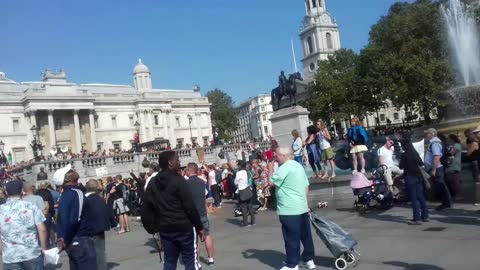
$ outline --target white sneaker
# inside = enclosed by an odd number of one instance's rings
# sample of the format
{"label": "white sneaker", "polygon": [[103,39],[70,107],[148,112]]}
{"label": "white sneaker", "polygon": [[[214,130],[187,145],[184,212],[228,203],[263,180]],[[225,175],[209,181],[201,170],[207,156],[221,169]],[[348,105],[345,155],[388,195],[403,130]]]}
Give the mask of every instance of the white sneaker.
{"label": "white sneaker", "polygon": [[315,265],[313,260],[310,260],[306,262],[301,261],[299,264],[300,267],[302,268],[311,269],[315,269],[316,267],[316,265]]}
{"label": "white sneaker", "polygon": [[356,170],[352,170],[352,175],[353,175],[359,171]]}
{"label": "white sneaker", "polygon": [[298,266],[293,267],[295,268],[291,268],[289,267],[285,266],[280,269],[281,270],[298,270]]}

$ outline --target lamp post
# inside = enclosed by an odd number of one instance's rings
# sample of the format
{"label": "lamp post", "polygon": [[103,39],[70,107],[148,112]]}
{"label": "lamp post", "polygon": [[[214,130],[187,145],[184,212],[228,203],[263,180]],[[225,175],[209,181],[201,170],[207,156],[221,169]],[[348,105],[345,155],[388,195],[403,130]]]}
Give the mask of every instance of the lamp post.
{"label": "lamp post", "polygon": [[136,132],[135,136],[134,137],[134,149],[137,153],[138,151],[138,144],[140,143],[139,139],[139,135],[140,125],[137,120],[134,124],[134,125]]}
{"label": "lamp post", "polygon": [[191,139],[192,146],[192,148],[194,143],[193,141],[192,126],[192,115],[188,114],[187,116],[189,121],[190,139]]}
{"label": "lamp post", "polygon": [[4,148],[5,144],[1,139],[0,142],[0,153],[1,151],[0,160],[0,167],[6,166],[4,165],[7,163],[7,159],[5,158],[4,160],[3,156],[4,158]]}
{"label": "lamp post", "polygon": [[34,125],[33,125],[30,130],[31,130],[33,136],[33,140],[31,145],[33,152],[35,161],[39,161],[40,159],[39,153],[42,151],[43,147],[39,141],[37,140],[38,134],[39,129]]}

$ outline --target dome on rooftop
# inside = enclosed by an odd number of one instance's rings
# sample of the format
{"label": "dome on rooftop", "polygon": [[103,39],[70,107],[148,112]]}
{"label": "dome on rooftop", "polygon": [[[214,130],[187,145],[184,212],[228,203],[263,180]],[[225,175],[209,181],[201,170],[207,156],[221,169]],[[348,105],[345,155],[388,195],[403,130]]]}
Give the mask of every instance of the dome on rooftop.
{"label": "dome on rooftop", "polygon": [[150,73],[149,69],[148,68],[144,63],[143,65],[141,58],[140,60],[139,58],[138,63],[135,67],[133,72],[134,74],[139,73]]}

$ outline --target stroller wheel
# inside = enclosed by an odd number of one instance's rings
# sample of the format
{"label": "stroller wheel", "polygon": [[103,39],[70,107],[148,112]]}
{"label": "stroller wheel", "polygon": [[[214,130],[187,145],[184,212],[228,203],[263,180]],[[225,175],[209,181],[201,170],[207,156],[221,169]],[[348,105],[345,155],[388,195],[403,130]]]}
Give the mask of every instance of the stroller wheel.
{"label": "stroller wheel", "polygon": [[348,267],[347,261],[343,258],[337,258],[335,261],[335,265],[336,269],[341,270],[343,270],[347,269],[347,265]]}

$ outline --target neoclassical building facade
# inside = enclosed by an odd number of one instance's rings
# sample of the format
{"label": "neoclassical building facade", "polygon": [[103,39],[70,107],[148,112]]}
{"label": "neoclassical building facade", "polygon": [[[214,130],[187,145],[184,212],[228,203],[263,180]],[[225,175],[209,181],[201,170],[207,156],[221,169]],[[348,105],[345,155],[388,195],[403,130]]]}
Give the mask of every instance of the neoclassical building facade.
{"label": "neoclassical building facade", "polygon": [[0,121],[2,128],[0,132],[0,140],[4,142],[4,153],[12,153],[14,163],[34,157],[31,145],[35,134],[31,127],[37,128],[38,139],[43,146],[43,155],[48,155],[52,149],[68,149],[73,153],[78,153],[83,150],[94,151],[101,149],[131,149],[135,134],[139,134],[140,143],[161,139],[169,141],[172,147],[179,144],[183,145],[195,143],[202,145],[209,142],[212,138],[210,107],[207,97],[203,97],[198,86],[190,90],[153,89],[149,68],[139,60],[133,71],[133,85],[97,84],[76,84],[67,81],[65,71],[46,71],[42,73],[40,81],[19,83],[9,79],[0,71]]}

